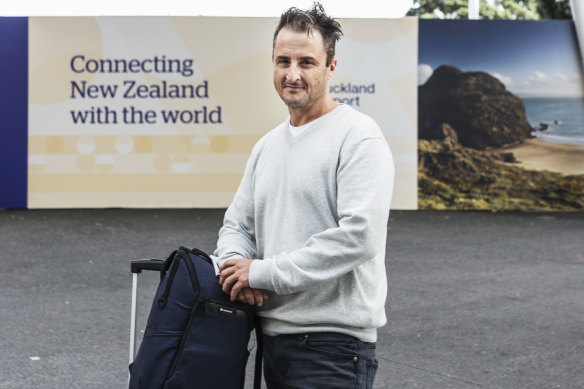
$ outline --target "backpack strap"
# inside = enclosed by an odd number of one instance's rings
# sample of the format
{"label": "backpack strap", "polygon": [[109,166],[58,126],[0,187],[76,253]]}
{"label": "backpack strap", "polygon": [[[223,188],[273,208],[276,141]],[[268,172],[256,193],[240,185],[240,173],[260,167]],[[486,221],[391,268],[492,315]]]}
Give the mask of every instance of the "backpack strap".
{"label": "backpack strap", "polygon": [[178,251],[179,250],[174,250],[163,263],[161,268],[160,271],[160,282],[161,284],[167,271],[169,270],[174,258]]}

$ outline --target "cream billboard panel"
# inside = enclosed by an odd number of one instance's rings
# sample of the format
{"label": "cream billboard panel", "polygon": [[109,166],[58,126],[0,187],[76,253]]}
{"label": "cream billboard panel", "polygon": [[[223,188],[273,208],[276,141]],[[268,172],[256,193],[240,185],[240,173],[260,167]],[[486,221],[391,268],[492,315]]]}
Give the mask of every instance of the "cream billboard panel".
{"label": "cream billboard panel", "polygon": [[[29,207],[227,207],[235,193],[252,147],[262,135],[287,118],[287,110],[273,89],[271,55],[272,35],[277,20],[271,18],[146,17],[77,17],[73,18],[31,18],[29,24]],[[334,97],[374,117],[384,131],[396,158],[397,178],[393,208],[414,209],[416,205],[416,79],[417,21],[413,19],[395,20],[342,20],[346,35],[338,46],[339,68],[330,85]],[[362,93],[346,93],[348,84],[363,86]]]}

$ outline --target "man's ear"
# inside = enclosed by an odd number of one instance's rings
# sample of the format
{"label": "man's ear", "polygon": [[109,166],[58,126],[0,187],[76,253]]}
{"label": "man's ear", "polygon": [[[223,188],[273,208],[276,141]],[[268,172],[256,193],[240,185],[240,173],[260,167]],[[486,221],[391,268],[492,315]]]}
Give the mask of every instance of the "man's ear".
{"label": "man's ear", "polygon": [[328,81],[331,77],[333,73],[336,68],[337,64],[337,58],[333,58],[331,62],[328,67],[328,74],[327,79]]}

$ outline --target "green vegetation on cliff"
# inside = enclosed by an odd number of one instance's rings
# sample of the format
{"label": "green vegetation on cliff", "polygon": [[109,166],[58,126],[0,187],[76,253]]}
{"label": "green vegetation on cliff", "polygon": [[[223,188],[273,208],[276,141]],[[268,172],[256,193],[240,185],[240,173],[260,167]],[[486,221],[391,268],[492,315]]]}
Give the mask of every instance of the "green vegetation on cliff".
{"label": "green vegetation on cliff", "polygon": [[443,140],[419,140],[418,145],[419,166],[418,170],[419,192],[419,209],[439,209],[460,210],[473,209],[494,210],[584,210],[584,176],[580,175],[567,176],[547,171],[530,171],[503,161],[513,157],[496,151],[482,151],[464,147],[458,142],[455,136],[448,136]]}

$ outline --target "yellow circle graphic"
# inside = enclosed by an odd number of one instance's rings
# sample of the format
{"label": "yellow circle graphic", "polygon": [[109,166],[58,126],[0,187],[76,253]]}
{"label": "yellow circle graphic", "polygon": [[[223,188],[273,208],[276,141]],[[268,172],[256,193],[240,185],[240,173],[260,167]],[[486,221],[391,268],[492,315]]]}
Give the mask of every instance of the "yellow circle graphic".
{"label": "yellow circle graphic", "polygon": [[139,153],[148,153],[152,151],[153,147],[153,141],[151,137],[147,136],[140,136],[136,138],[135,143],[135,150]]}
{"label": "yellow circle graphic", "polygon": [[230,146],[230,144],[229,140],[226,136],[220,135],[218,136],[212,136],[211,139],[211,150],[216,153],[223,153],[227,152]]}
{"label": "yellow circle graphic", "polygon": [[58,154],[63,152],[64,148],[64,141],[62,137],[58,136],[50,136],[52,137],[48,137],[45,143],[45,146],[47,150],[50,154]]}

